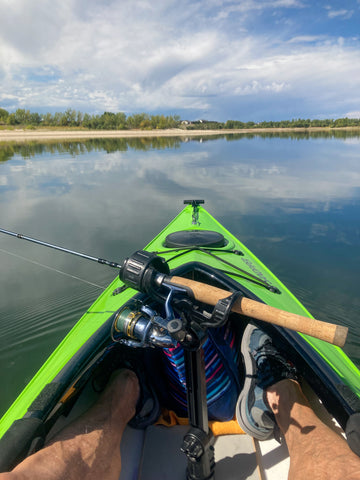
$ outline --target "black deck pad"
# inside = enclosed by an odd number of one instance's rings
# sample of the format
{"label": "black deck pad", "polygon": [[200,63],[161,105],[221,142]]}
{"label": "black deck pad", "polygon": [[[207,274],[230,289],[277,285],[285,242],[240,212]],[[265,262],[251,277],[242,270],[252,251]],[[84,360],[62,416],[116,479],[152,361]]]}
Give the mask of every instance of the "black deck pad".
{"label": "black deck pad", "polygon": [[201,247],[205,247],[220,248],[226,246],[226,241],[223,235],[218,232],[207,230],[186,230],[174,232],[168,235],[165,240],[165,246],[169,248],[189,247],[194,246]]}

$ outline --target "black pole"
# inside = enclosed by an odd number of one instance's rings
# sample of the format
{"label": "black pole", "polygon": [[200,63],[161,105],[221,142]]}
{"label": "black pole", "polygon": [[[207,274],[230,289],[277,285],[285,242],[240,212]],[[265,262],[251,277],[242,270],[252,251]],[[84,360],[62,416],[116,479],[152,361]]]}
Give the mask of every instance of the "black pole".
{"label": "black pole", "polygon": [[206,393],[206,383],[204,354],[201,344],[196,350],[188,349],[184,346],[184,353],[187,393],[188,416],[191,427],[184,438],[181,450],[186,454],[188,460],[187,465],[187,480],[212,480],[214,477],[215,464],[214,453],[214,437],[208,425],[208,413]]}
{"label": "black pole", "polygon": [[78,252],[68,249],[52,244],[45,242],[17,233],[13,232],[0,228],[0,232],[5,234],[11,236],[37,244],[67,253],[89,260],[115,268],[120,268],[122,267],[119,263],[109,261],[104,259],[98,258]]}
{"label": "black pole", "polygon": [[208,424],[208,414],[206,398],[206,383],[205,374],[204,353],[201,347],[198,350],[194,351],[185,350],[184,355],[186,374],[188,402],[188,411],[189,421],[192,426],[197,427],[208,433],[209,429]]}

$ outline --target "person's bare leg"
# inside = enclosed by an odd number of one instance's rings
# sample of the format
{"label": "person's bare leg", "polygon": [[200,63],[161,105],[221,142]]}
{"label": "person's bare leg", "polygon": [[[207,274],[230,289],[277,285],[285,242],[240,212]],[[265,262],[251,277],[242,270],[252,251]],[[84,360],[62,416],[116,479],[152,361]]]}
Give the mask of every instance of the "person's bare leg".
{"label": "person's bare leg", "polygon": [[7,474],[0,474],[0,480],[26,479],[43,480],[62,479],[66,480],[105,479],[118,479],[121,470],[120,443],[125,426],[134,415],[139,392],[139,384],[136,375],[128,370],[121,370],[115,374],[97,402],[85,413],[71,424],[63,429],[46,447],[26,459],[11,472]]}
{"label": "person's bare leg", "polygon": [[360,479],[360,459],[348,446],[344,439],[320,421],[311,408],[300,387],[295,380],[282,380],[267,388],[266,393],[268,402],[275,416],[276,421],[284,435],[290,456],[290,464],[289,479],[294,480],[321,480],[351,480]]}

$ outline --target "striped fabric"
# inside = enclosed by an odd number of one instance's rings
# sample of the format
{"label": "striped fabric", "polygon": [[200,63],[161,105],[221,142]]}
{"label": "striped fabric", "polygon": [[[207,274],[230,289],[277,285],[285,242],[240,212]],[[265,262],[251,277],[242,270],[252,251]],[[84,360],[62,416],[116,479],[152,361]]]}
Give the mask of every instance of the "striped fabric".
{"label": "striped fabric", "polygon": [[[228,420],[233,417],[236,402],[239,391],[238,370],[238,359],[239,355],[235,346],[235,337],[229,325],[216,329],[208,329],[209,336],[203,347],[204,352],[207,390],[207,400],[209,411],[209,418],[216,420]],[[166,358],[165,365],[165,372],[167,383],[169,387],[168,393],[172,400],[173,406],[180,415],[187,415],[186,384],[183,348],[179,345],[174,348],[163,349]]]}

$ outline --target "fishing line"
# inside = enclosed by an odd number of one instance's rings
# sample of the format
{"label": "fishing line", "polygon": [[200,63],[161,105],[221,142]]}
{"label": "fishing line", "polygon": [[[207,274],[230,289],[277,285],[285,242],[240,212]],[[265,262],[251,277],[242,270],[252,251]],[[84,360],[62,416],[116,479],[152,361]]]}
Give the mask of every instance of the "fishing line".
{"label": "fishing line", "polygon": [[40,266],[49,270],[77,280],[92,286],[94,286],[103,290],[105,290],[106,287],[101,286],[92,282],[90,282],[81,278],[67,273],[50,266],[43,264],[33,260],[31,260],[20,255],[5,250],[1,248],[0,247],[0,251],[9,255],[11,255],[22,260],[29,262],[35,265]]}

